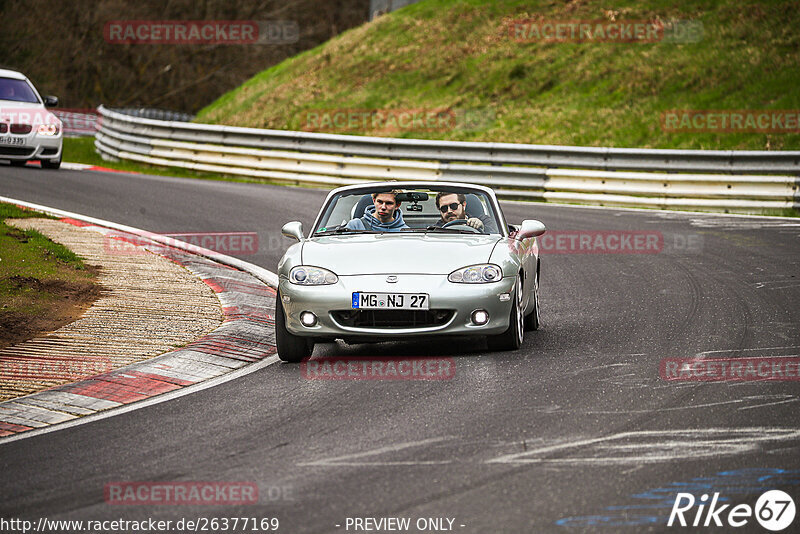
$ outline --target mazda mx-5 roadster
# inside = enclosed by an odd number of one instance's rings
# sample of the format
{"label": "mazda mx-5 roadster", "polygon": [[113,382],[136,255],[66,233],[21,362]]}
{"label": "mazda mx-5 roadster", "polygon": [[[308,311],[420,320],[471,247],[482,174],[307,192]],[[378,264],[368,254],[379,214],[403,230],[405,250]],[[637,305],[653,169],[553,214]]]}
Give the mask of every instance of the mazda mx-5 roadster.
{"label": "mazda mx-5 roadster", "polygon": [[300,222],[288,222],[281,233],[298,241],[289,248],[278,265],[279,282],[275,318],[275,332],[278,355],[283,361],[298,362],[310,356],[316,342],[341,339],[348,343],[371,342],[431,336],[473,336],[487,339],[489,350],[516,350],[523,342],[524,331],[539,328],[539,281],[540,263],[536,237],[545,232],[545,226],[537,220],[525,220],[518,227],[507,223],[492,189],[472,184],[415,181],[411,182],[378,182],[337,188],[329,193],[307,237]]}

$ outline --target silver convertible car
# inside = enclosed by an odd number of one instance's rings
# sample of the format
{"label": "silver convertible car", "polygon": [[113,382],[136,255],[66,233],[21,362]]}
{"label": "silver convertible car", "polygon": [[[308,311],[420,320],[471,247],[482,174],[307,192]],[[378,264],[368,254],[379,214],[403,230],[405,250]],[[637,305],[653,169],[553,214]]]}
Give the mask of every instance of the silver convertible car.
{"label": "silver convertible car", "polygon": [[275,318],[276,342],[280,359],[295,363],[311,355],[315,342],[343,339],[347,343],[370,342],[430,336],[473,336],[486,338],[490,350],[515,350],[522,344],[524,331],[539,328],[539,257],[536,237],[546,232],[542,222],[527,219],[519,226],[508,225],[492,190],[484,186],[447,182],[381,182],[337,188],[329,193],[307,238],[299,221],[285,224],[281,233],[298,241],[288,249],[278,265],[279,284]]}

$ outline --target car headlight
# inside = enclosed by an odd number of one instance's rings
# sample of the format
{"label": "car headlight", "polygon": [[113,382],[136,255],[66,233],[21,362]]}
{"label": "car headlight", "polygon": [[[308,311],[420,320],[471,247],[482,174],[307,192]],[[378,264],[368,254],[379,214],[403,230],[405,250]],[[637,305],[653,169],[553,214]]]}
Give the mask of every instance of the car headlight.
{"label": "car headlight", "polygon": [[301,285],[326,285],[338,283],[338,276],[332,272],[322,268],[305,266],[297,266],[292,268],[289,275],[289,279],[291,283]]}
{"label": "car headlight", "polygon": [[492,264],[481,264],[466,267],[453,271],[448,277],[448,281],[456,283],[486,283],[497,282],[502,279],[502,272],[499,266]]}
{"label": "car headlight", "polygon": [[59,134],[59,127],[54,124],[42,124],[38,126],[37,133],[40,135],[49,136],[53,136]]}

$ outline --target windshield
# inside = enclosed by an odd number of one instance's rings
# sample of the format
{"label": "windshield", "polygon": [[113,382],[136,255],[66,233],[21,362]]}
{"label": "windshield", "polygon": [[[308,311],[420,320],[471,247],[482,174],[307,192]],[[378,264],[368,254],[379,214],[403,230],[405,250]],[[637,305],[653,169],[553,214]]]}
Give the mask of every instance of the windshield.
{"label": "windshield", "polygon": [[362,190],[356,193],[345,193],[335,196],[327,206],[315,230],[314,235],[372,232],[431,232],[477,234],[500,234],[499,218],[488,195],[480,191],[451,188],[447,190],[405,189],[366,192]]}
{"label": "windshield", "polygon": [[9,78],[0,78],[0,100],[4,100],[31,103],[39,103],[39,100],[31,86],[24,80]]}

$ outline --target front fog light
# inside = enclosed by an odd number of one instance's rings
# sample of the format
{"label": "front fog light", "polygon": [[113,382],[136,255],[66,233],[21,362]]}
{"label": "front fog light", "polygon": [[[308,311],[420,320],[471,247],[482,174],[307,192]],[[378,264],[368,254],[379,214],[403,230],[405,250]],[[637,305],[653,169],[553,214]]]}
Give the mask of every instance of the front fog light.
{"label": "front fog light", "polygon": [[317,322],[317,318],[315,314],[309,311],[303,311],[300,315],[300,320],[303,325],[307,327],[313,327]]}
{"label": "front fog light", "polygon": [[473,324],[480,326],[485,325],[489,319],[489,315],[487,311],[483,310],[474,310],[471,315],[471,320]]}

